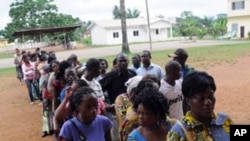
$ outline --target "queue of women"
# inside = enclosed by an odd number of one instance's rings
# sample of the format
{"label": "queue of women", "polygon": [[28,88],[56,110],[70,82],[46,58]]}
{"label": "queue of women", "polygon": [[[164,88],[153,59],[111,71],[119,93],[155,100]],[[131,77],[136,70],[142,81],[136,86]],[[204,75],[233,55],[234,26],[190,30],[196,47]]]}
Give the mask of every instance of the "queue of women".
{"label": "queue of women", "polygon": [[214,110],[216,99],[216,85],[213,77],[206,72],[195,70],[191,68],[185,63],[188,57],[186,50],[180,48],[168,56],[174,59],[166,62],[164,70],[158,65],[152,63],[152,59],[151,52],[146,50],[139,54],[133,55],[131,66],[129,66],[129,59],[126,54],[122,53],[117,54],[114,58],[112,69],[108,71],[108,63],[106,59],[100,58],[90,58],[83,64],[78,61],[78,56],[72,54],[67,59],[58,61],[55,52],[50,52],[42,51],[38,48],[33,52],[27,52],[16,49],[15,60],[17,77],[21,84],[25,84],[31,105],[36,104],[36,99],[43,108],[43,114],[41,118],[43,123],[42,132],[42,138],[53,134],[54,140],[63,141],[167,141],[230,141],[230,125],[232,121],[228,115]]}

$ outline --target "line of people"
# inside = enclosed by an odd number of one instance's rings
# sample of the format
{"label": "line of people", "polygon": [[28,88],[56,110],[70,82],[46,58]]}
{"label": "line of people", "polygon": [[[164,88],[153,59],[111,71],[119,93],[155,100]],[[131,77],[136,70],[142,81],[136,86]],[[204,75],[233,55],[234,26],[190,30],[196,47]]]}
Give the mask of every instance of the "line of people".
{"label": "line of people", "polygon": [[38,99],[42,102],[43,107],[42,122],[43,120],[42,137],[49,135],[54,135],[55,140],[105,141],[160,141],[165,140],[176,141],[181,140],[185,141],[198,140],[229,140],[230,125],[232,121],[228,115],[214,111],[216,86],[213,77],[205,72],[195,70],[187,65],[186,61],[188,57],[186,50],[179,48],[172,54],[167,55],[173,59],[169,61],[165,64],[165,71],[157,64],[152,63],[152,59],[151,52],[147,50],[142,51],[141,55],[135,54],[132,58],[132,65],[129,67],[129,59],[126,54],[120,53],[115,56],[112,69],[108,71],[108,63],[106,59],[89,58],[86,63],[82,64],[78,61],[78,57],[74,54],[70,55],[68,59],[61,61],[57,60],[55,53],[42,51],[38,49],[32,54],[22,53],[17,49],[15,60],[17,75],[20,81],[24,80],[28,90],[31,104],[34,104],[34,100],[33,93],[36,93]]}

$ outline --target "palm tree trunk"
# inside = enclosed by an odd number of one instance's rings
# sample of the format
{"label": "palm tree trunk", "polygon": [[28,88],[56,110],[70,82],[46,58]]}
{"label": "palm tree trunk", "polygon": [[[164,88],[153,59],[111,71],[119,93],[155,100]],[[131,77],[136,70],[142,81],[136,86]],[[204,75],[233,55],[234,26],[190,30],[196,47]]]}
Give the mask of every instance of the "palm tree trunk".
{"label": "palm tree trunk", "polygon": [[127,34],[126,18],[125,3],[125,1],[124,0],[120,0],[120,4],[121,16],[121,20],[122,36],[122,52],[128,53],[130,52],[128,43]]}

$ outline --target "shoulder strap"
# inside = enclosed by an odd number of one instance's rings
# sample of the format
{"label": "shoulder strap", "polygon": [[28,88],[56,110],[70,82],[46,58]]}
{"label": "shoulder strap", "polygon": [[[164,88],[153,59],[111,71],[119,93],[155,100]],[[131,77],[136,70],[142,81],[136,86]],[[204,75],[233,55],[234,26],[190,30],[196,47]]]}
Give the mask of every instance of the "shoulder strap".
{"label": "shoulder strap", "polygon": [[81,141],[87,141],[87,139],[80,131],[78,127],[77,129],[77,127],[73,120],[71,118],[70,121],[74,127],[77,131],[80,137]]}

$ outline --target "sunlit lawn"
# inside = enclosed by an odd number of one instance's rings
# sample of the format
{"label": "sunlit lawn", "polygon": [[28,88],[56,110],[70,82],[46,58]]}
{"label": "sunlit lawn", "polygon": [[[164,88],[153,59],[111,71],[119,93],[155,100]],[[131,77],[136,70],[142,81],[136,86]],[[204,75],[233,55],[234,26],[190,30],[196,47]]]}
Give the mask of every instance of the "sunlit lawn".
{"label": "sunlit lawn", "polygon": [[[243,56],[250,55],[250,44],[248,43],[246,44],[242,44],[224,45],[212,46],[202,47],[198,47],[188,48],[186,49],[189,55],[189,57],[187,63],[195,68],[200,68],[207,69],[215,65],[219,65],[223,63],[228,63],[232,64],[235,63],[235,59],[238,57]],[[166,63],[166,62],[170,60],[172,58],[168,58],[167,55],[174,52],[174,49],[167,49],[169,50],[153,51],[152,54],[152,62],[156,64],[159,64],[163,69]],[[7,75],[15,73],[15,68],[13,67],[11,68],[0,69],[0,76],[5,75]],[[109,64],[109,68],[113,67],[112,66],[112,62],[115,56],[113,55],[111,56],[101,56],[98,58],[103,58],[107,59]],[[86,62],[87,59],[80,59],[81,62]],[[129,58],[131,58],[133,54],[128,54]],[[131,65],[131,60],[130,63]]]}
{"label": "sunlit lawn", "polygon": [[[235,63],[235,58],[242,56],[250,55],[250,43],[245,43],[247,44],[243,44],[223,45],[214,46],[198,47],[188,48],[186,49],[189,55],[189,57],[187,63],[196,68],[202,68],[206,69],[215,65],[219,65],[223,63]],[[166,63],[166,62],[170,60],[167,55],[172,53],[176,50],[174,49],[167,49],[169,50],[153,51],[151,54],[152,58],[152,62],[161,66],[162,66],[163,69]],[[101,57],[100,55],[100,58],[104,58],[108,60],[110,69],[112,66],[112,62],[115,56],[107,56]],[[81,59],[81,62],[84,62],[88,59]],[[128,54],[129,58],[131,58],[133,54]]]}

